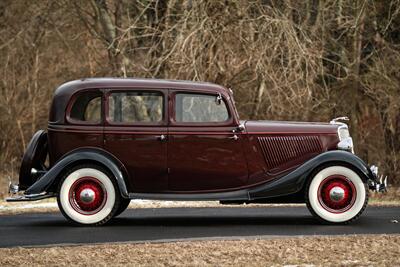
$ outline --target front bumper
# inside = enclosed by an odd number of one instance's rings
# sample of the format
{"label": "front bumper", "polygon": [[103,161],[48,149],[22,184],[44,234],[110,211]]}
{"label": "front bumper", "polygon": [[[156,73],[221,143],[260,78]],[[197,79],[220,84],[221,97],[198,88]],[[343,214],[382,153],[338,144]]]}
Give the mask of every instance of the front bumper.
{"label": "front bumper", "polygon": [[387,181],[388,177],[383,175],[379,175],[378,172],[378,167],[374,165],[373,164],[370,168],[371,171],[373,175],[373,179],[369,179],[368,182],[369,188],[374,191],[379,192],[386,192],[387,190]]}

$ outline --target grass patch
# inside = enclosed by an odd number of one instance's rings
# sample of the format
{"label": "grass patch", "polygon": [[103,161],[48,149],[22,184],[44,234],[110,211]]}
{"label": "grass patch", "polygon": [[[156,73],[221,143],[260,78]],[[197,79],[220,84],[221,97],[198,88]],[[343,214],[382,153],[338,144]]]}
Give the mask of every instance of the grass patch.
{"label": "grass patch", "polygon": [[389,187],[388,192],[384,193],[381,193],[371,192],[370,197],[370,204],[385,205],[400,205],[400,187]]}
{"label": "grass patch", "polygon": [[400,235],[363,235],[365,236],[319,237],[284,238],[274,239],[226,241],[203,241],[160,243],[128,244],[110,244],[64,247],[29,248],[0,248],[0,265],[5,266],[37,265],[42,266],[67,266],[71,265],[86,266],[128,265],[133,266],[263,266],[299,265],[326,266],[399,266]]}

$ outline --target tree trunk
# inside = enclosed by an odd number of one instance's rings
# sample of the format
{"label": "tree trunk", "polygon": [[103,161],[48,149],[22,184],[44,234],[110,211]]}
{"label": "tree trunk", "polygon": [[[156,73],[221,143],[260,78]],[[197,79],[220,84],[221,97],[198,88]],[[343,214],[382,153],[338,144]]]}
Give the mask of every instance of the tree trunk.
{"label": "tree trunk", "polygon": [[266,84],[264,79],[262,79],[257,89],[257,93],[254,100],[254,107],[251,115],[251,119],[253,119],[257,118],[262,101],[262,98],[264,93],[266,89]]}
{"label": "tree trunk", "polygon": [[[358,0],[356,3],[356,8],[354,29],[353,38],[352,61],[350,66],[351,72],[349,78],[349,88],[348,88],[350,95],[348,105],[353,106],[353,108],[348,116],[351,118],[351,124],[354,131],[358,133],[358,116],[360,113],[360,109],[359,105],[360,101],[360,77],[360,71],[362,55],[362,46],[364,30],[365,22],[365,10],[366,0]],[[354,137],[356,144],[359,137],[360,136],[355,135]]]}
{"label": "tree trunk", "polygon": [[[117,75],[117,76],[121,75],[121,66],[122,64],[120,52],[118,48],[118,40],[116,39],[117,35],[117,28],[112,19],[107,4],[105,0],[96,0],[95,5],[97,9],[99,18],[98,17],[107,45],[109,62],[112,69],[113,75]],[[119,2],[116,9],[115,15],[118,16],[120,15],[120,7],[121,3]],[[120,21],[120,17],[115,17],[115,21],[119,23]]]}

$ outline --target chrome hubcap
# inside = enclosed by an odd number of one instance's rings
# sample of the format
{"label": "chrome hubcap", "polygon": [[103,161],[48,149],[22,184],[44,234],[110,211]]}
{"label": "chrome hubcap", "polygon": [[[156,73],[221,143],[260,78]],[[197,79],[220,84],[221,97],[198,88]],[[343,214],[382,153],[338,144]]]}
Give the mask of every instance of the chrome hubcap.
{"label": "chrome hubcap", "polygon": [[342,188],[338,186],[336,186],[332,188],[329,193],[330,199],[337,202],[343,200],[345,196],[345,190]]}
{"label": "chrome hubcap", "polygon": [[88,204],[94,201],[95,197],[95,192],[91,189],[87,188],[87,189],[82,190],[80,194],[80,200],[83,202]]}

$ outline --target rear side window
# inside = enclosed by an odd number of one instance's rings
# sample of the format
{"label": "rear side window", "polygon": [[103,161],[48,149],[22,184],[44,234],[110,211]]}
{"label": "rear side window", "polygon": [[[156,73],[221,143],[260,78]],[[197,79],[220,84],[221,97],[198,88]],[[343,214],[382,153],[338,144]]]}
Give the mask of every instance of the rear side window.
{"label": "rear side window", "polygon": [[70,111],[69,118],[74,121],[86,122],[91,123],[101,123],[101,103],[102,93],[98,91],[92,91],[90,92],[85,92],[78,95],[75,100],[72,106]]}
{"label": "rear side window", "polygon": [[111,93],[108,99],[108,121],[116,123],[157,123],[162,121],[163,119],[164,102],[162,93],[158,92],[149,92],[133,91],[131,92],[119,92]]}
{"label": "rear side window", "polygon": [[177,93],[175,101],[175,118],[176,122],[196,123],[219,122],[224,122],[229,119],[229,115],[227,107],[225,101],[223,101],[220,95],[193,94]]}

